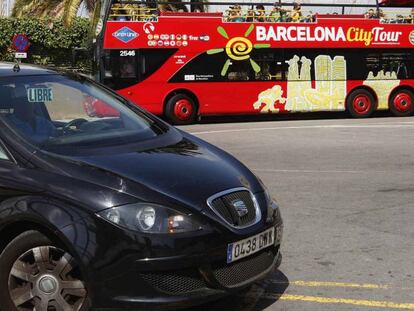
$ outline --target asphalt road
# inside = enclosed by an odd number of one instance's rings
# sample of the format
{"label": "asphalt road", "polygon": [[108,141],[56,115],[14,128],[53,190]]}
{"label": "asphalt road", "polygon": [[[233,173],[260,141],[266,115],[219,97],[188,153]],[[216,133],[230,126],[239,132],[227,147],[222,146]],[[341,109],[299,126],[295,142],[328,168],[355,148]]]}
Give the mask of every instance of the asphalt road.
{"label": "asphalt road", "polygon": [[265,183],[280,203],[285,223],[282,264],[279,271],[275,271],[270,277],[256,285],[248,294],[228,298],[192,309],[199,311],[297,310],[414,310],[414,118],[394,118],[388,117],[359,120],[345,119],[284,120],[240,123],[213,123],[189,126],[182,128],[228,151],[250,167]]}

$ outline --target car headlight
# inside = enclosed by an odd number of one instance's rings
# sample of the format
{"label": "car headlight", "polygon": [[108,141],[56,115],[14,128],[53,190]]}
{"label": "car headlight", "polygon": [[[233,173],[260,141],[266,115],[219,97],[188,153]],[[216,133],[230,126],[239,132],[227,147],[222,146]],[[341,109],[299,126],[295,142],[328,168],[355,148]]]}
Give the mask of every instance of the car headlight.
{"label": "car headlight", "polygon": [[97,215],[116,225],[132,230],[147,233],[171,234],[176,233],[191,232],[201,230],[202,226],[193,216],[182,213],[170,208],[155,204],[147,203],[139,203],[135,204],[125,205],[108,209],[97,213]]}
{"label": "car headlight", "polygon": [[277,201],[273,198],[270,195],[267,189],[266,188],[265,193],[267,205],[267,220],[265,221],[269,222],[267,223],[276,221],[279,222],[281,221],[281,215],[279,205]]}

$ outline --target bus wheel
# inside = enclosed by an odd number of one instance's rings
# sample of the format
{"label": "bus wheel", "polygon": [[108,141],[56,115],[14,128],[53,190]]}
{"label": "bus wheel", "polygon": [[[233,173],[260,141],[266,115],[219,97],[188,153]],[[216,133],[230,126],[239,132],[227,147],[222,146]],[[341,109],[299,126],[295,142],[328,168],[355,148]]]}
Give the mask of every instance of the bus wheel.
{"label": "bus wheel", "polygon": [[400,117],[407,116],[411,115],[414,111],[414,93],[408,90],[400,90],[393,95],[390,100],[389,107],[390,107],[390,111],[396,116]]}
{"label": "bus wheel", "polygon": [[177,94],[168,100],[166,107],[165,113],[168,119],[174,124],[180,125],[191,124],[195,122],[197,114],[197,108],[195,103],[193,99],[188,96],[184,94]]}
{"label": "bus wheel", "polygon": [[371,116],[374,112],[376,107],[375,103],[375,99],[372,94],[368,91],[364,89],[360,89],[352,92],[349,96],[347,102],[347,110],[353,117],[358,118],[363,118]]}

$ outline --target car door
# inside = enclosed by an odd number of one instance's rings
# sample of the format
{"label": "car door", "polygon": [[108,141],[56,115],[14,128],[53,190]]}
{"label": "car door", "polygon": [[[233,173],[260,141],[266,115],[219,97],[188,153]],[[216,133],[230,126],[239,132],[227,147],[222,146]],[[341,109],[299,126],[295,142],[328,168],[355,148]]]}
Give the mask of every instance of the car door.
{"label": "car door", "polygon": [[16,196],[28,194],[34,192],[32,187],[28,186],[23,186],[20,180],[20,176],[24,176],[23,170],[17,164],[13,158],[4,146],[4,145],[0,140],[0,218],[2,218],[2,212],[4,208],[3,202],[7,199]]}

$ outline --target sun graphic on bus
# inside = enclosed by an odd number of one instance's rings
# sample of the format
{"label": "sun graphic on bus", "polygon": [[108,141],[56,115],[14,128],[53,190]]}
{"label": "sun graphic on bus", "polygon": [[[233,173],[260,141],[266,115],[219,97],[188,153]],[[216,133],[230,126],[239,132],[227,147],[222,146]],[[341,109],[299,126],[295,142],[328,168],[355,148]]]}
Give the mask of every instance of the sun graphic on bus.
{"label": "sun graphic on bus", "polygon": [[248,38],[254,29],[254,24],[250,25],[245,34],[244,37],[237,37],[230,39],[225,29],[221,26],[218,27],[217,30],[220,35],[229,40],[226,45],[226,48],[221,48],[208,50],[206,54],[211,55],[226,52],[228,58],[223,66],[221,73],[222,76],[225,76],[229,68],[232,63],[232,60],[236,61],[240,61],[249,60],[253,69],[258,74],[261,70],[260,66],[250,57],[251,52],[255,49],[269,48],[271,44],[252,44],[251,40]]}

